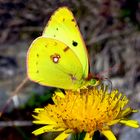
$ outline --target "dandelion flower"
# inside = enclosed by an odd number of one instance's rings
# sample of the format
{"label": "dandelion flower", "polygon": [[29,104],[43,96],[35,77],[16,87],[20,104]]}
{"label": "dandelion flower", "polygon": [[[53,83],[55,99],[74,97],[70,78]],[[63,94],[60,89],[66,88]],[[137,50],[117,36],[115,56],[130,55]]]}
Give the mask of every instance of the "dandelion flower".
{"label": "dandelion flower", "polygon": [[134,120],[128,120],[127,117],[130,113],[136,112],[138,111],[126,106],[128,104],[128,100],[126,96],[122,95],[118,90],[112,90],[110,94],[107,90],[103,90],[103,88],[91,87],[93,88],[88,88],[82,89],[79,91],[65,91],[65,96],[62,92],[57,92],[53,98],[54,104],[50,104],[43,108],[36,108],[35,111],[36,114],[34,115],[35,121],[33,121],[33,123],[37,124],[41,124],[46,125],[32,132],[33,134],[37,135],[41,134],[45,132],[54,132],[61,131],[60,135],[57,136],[55,140],[64,140],[71,134],[75,134],[83,132],[87,133],[86,134],[84,140],[92,140],[92,137],[97,130],[104,135],[110,140],[116,140],[116,138],[110,128],[111,126],[116,124],[119,123],[124,124],[131,127],[138,128],[139,126],[138,121]]}

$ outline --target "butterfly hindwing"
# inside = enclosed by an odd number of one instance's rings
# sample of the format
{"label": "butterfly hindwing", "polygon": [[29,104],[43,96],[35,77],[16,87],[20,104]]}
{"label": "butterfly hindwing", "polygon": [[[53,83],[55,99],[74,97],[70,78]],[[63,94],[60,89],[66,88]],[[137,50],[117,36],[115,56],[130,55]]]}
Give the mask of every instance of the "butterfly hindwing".
{"label": "butterfly hindwing", "polygon": [[56,87],[67,89],[75,89],[80,86],[81,83],[83,78],[83,68],[78,58],[70,47],[69,47],[62,42],[51,38],[41,37],[39,37],[35,40],[34,40],[30,47],[28,51],[27,58],[27,70],[28,76],[31,80],[39,83],[43,85],[51,86]]}

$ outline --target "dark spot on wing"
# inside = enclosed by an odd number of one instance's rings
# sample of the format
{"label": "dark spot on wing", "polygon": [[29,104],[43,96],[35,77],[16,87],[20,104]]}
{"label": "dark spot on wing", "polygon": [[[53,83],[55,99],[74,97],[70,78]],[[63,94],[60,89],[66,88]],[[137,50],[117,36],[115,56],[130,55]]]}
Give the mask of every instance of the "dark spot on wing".
{"label": "dark spot on wing", "polygon": [[76,23],[75,19],[71,19],[71,20],[75,25],[75,27],[77,27],[77,23]]}
{"label": "dark spot on wing", "polygon": [[37,70],[36,73],[39,73],[39,70]]}
{"label": "dark spot on wing", "polygon": [[56,37],[56,35],[53,36]]}
{"label": "dark spot on wing", "polygon": [[39,54],[37,54],[37,57],[39,57]]}
{"label": "dark spot on wing", "polygon": [[65,20],[65,18],[63,18],[63,23]]}
{"label": "dark spot on wing", "polygon": [[55,29],[58,31],[58,28]]}
{"label": "dark spot on wing", "polygon": [[67,45],[66,49],[65,47],[63,51],[65,52],[70,49],[69,48]]}
{"label": "dark spot on wing", "polygon": [[69,76],[70,76],[72,81],[78,80],[77,79],[73,74],[69,74]]}
{"label": "dark spot on wing", "polygon": [[73,41],[72,44],[75,48],[78,44],[76,41]]}
{"label": "dark spot on wing", "polygon": [[51,59],[54,63],[58,63],[60,58],[60,55],[56,53],[50,56]]}
{"label": "dark spot on wing", "polygon": [[54,42],[54,46],[57,46],[57,42]]}
{"label": "dark spot on wing", "polygon": [[76,20],[73,19],[70,21],[74,22]]}
{"label": "dark spot on wing", "polygon": [[36,62],[36,65],[38,65],[38,62]]}

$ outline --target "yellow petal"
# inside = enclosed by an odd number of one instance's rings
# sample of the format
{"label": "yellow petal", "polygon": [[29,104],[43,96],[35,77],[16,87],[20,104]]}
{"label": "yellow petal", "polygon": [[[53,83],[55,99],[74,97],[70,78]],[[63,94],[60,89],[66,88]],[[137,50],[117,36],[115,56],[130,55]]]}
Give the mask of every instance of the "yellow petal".
{"label": "yellow petal", "polygon": [[119,119],[115,120],[113,120],[107,123],[107,125],[111,126],[112,125],[116,124],[121,120]]}
{"label": "yellow petal", "polygon": [[123,117],[127,116],[128,115],[132,112],[138,112],[138,110],[135,110],[129,107],[127,108],[121,112],[120,116]]}
{"label": "yellow petal", "polygon": [[52,99],[55,104],[58,104],[58,100],[55,98],[58,96],[61,98],[65,98],[65,97],[64,93],[60,90],[58,90],[60,89],[56,90],[54,96],[53,95]]}
{"label": "yellow petal", "polygon": [[86,133],[84,140],[92,140],[92,136],[88,133]]}
{"label": "yellow petal", "polygon": [[134,120],[121,120],[120,123],[122,123],[130,127],[137,128],[139,127],[139,125],[138,121]]}
{"label": "yellow petal", "polygon": [[105,137],[109,140],[117,140],[113,133],[111,133],[113,132],[109,130],[105,130],[100,132],[105,136],[107,136]]}
{"label": "yellow petal", "polygon": [[35,124],[45,124],[43,125],[47,124],[45,125],[52,124],[56,124],[56,122],[52,122],[40,121],[31,121]]}
{"label": "yellow petal", "polygon": [[64,140],[69,136],[72,131],[68,129],[69,130],[66,130],[56,137],[55,140]]}
{"label": "yellow petal", "polygon": [[46,125],[48,126],[44,126],[32,132],[34,135],[39,135],[46,132],[51,132],[54,131],[52,132],[57,131],[64,131],[66,129],[58,127],[55,125]]}
{"label": "yellow petal", "polygon": [[35,108],[34,112],[37,113],[41,113],[39,112],[45,110],[42,108]]}
{"label": "yellow petal", "polygon": [[132,112],[136,113],[140,111],[133,109]]}
{"label": "yellow petal", "polygon": [[40,116],[31,115],[37,120],[33,121],[33,123],[38,124],[56,124],[56,122],[46,115],[42,120]]}

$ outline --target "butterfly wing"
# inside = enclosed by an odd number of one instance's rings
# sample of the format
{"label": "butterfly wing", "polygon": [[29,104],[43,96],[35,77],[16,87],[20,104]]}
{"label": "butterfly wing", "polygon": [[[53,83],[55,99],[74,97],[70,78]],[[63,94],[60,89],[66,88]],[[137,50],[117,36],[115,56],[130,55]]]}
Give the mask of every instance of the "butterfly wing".
{"label": "butterfly wing", "polygon": [[83,78],[86,78],[88,75],[88,66],[89,68],[88,61],[87,51],[85,45],[85,44],[82,37],[77,24],[71,11],[66,7],[62,7],[57,10],[56,11],[51,17],[43,33],[43,36],[45,36],[49,38],[52,38],[58,40],[62,42],[71,48],[76,55],[81,63],[84,70],[83,73]]}
{"label": "butterfly wing", "polygon": [[28,51],[27,58],[27,73],[30,80],[37,82],[43,85],[51,86],[56,87],[67,89],[75,89],[79,87],[82,83],[83,72],[83,68],[78,58],[75,54],[72,49],[67,46],[62,42],[50,38],[42,37],[38,37],[38,38],[34,40],[30,47]]}

